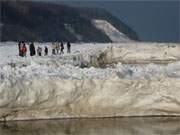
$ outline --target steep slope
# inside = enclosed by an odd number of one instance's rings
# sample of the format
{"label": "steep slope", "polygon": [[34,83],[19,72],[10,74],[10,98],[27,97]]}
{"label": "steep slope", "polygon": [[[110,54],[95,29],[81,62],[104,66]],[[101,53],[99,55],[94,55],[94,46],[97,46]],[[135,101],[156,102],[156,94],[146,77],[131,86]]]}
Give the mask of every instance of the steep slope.
{"label": "steep slope", "polygon": [[[34,41],[63,41],[80,42],[78,41],[87,42],[111,42],[110,37],[100,30],[95,27],[90,21],[95,18],[87,14],[83,8],[75,8],[63,5],[57,4],[52,4],[40,2],[5,1],[1,1],[1,26],[0,28],[2,36],[1,37],[1,41],[17,41],[21,40]],[[109,20],[103,14],[102,19]],[[89,13],[91,9],[87,9]],[[120,25],[122,23],[119,21]],[[100,11],[103,12],[105,11]],[[108,16],[110,15],[105,15]]]}
{"label": "steep slope", "polygon": [[102,31],[110,38],[112,42],[129,42],[130,40],[126,35],[122,33],[113,26],[108,22],[105,20],[92,20],[92,22],[95,26],[96,28]]}
{"label": "steep slope", "polygon": [[80,8],[79,11],[80,15],[83,17],[91,19],[93,18],[94,19],[101,20],[105,20],[115,27],[116,29],[124,34],[131,39],[136,40],[138,40],[138,37],[134,30],[128,26],[116,17],[111,14],[107,11],[103,9],[99,8]]}

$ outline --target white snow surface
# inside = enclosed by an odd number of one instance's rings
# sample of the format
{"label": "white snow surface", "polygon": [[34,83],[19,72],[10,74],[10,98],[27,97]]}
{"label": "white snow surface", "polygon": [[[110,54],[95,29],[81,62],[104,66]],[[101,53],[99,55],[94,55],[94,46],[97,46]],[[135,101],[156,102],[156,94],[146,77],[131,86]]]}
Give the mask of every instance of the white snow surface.
{"label": "white snow surface", "polygon": [[[154,76],[180,77],[180,62],[178,61],[180,54],[178,48],[179,47],[171,48],[177,44],[173,44],[142,43],[138,43],[122,44],[124,43],[118,44],[86,44],[72,44],[72,53],[70,54],[57,55],[51,56],[51,43],[35,43],[36,48],[39,46],[43,47],[48,45],[49,51],[49,56],[41,56],[43,57],[35,56],[31,57],[28,55],[24,58],[18,57],[18,50],[17,43],[12,42],[0,43],[0,59],[1,57],[0,66],[0,77],[8,77],[13,75],[18,76],[25,77],[29,78],[35,76],[57,76],[61,78],[81,79],[88,78],[94,78],[99,79],[117,76],[118,77],[128,78],[132,79],[137,78],[146,78]],[[119,47],[121,54],[117,51],[114,57],[118,56],[118,57],[122,56],[124,61],[131,59],[132,57],[136,59],[146,59],[150,58],[154,59],[157,55],[157,59],[177,59],[177,61],[172,63],[166,64],[155,64],[151,63],[147,64],[125,64],[119,63],[112,66],[107,66],[107,68],[97,68],[93,67],[87,68],[80,68],[79,66],[75,66],[84,61],[89,61],[91,56],[95,56],[101,53],[108,48],[113,47],[117,47],[116,51]],[[160,52],[164,48],[170,55],[166,57],[162,56]],[[129,55],[121,55],[126,53]],[[137,53],[135,56],[131,55]],[[168,44],[170,48],[167,47]]]}
{"label": "white snow surface", "polygon": [[[37,56],[31,57],[29,56],[22,58],[18,56],[18,45],[14,42],[5,42],[0,44],[0,114],[0,118],[5,118],[9,120],[46,119],[54,118],[85,117],[103,117],[126,116],[170,115],[176,116],[180,116],[180,44],[164,43],[139,43],[134,42],[128,43],[90,44],[86,43],[72,44],[72,53],[60,55]],[[93,59],[96,62],[107,64],[104,68],[90,66],[86,68],[81,68],[81,63],[91,63]],[[35,43],[35,47],[42,46],[40,47],[48,46],[51,53],[51,43]]]}

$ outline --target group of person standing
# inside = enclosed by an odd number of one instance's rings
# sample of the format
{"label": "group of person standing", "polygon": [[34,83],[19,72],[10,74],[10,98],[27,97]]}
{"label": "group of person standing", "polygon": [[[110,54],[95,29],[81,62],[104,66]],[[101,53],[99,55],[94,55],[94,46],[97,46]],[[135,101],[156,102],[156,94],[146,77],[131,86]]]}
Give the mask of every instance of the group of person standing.
{"label": "group of person standing", "polygon": [[[64,46],[63,42],[60,43],[56,42],[54,43],[52,43],[52,55],[64,54]],[[36,52],[38,56],[42,56],[43,49],[41,48],[43,47],[38,47],[36,51],[33,41],[31,44],[30,42],[29,48],[30,56],[32,56],[36,55]],[[19,56],[24,57],[27,55],[27,48],[25,42],[19,42],[18,46],[19,50]],[[67,42],[67,53],[71,53],[71,46],[70,42]],[[49,51],[47,46],[45,46],[44,51],[44,55],[47,56]]]}
{"label": "group of person standing", "polygon": [[[60,43],[56,42],[54,43],[52,43],[52,54],[55,55],[60,54],[64,54],[64,46],[63,42]],[[71,46],[70,42],[67,42],[67,53],[71,53]]]}

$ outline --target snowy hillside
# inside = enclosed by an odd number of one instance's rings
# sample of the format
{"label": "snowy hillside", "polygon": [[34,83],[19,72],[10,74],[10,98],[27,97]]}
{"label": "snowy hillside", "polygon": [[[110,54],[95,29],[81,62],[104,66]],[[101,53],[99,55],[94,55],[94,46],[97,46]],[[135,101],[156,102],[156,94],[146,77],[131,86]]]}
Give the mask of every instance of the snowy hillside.
{"label": "snowy hillside", "polygon": [[112,25],[108,22],[105,20],[94,20],[96,19],[92,20],[92,22],[95,26],[97,28],[104,32],[113,42],[127,42],[131,40],[126,36],[126,35],[122,33],[118,30]]}
{"label": "snowy hillside", "polygon": [[[105,9],[91,8],[71,7],[71,6],[60,4],[54,4],[50,2],[46,2],[34,0],[23,1],[19,0],[10,0],[8,1],[4,0],[0,1],[2,15],[1,20],[2,25],[0,30],[2,34],[1,35],[0,42],[7,41],[29,41],[46,42],[57,41],[62,42],[60,41],[83,42],[91,42],[106,43],[111,42],[111,39],[103,32],[95,27],[91,22],[92,19],[97,18],[101,19],[106,20],[115,26],[119,30],[132,40],[138,40],[138,36],[131,28],[116,17],[112,16],[110,12],[103,10]],[[24,12],[18,12],[23,11]]]}
{"label": "snowy hillside", "polygon": [[[8,120],[17,119],[41,119],[56,118],[79,117],[102,117],[125,116],[169,115],[180,115],[180,46],[179,44],[137,43],[139,42],[125,43],[101,44],[72,44],[72,53],[70,54],[58,55],[38,56],[22,58],[17,56],[18,52],[17,43],[11,42],[4,43],[0,43],[0,97],[0,118],[7,117]],[[35,47],[47,45],[51,53],[51,43],[35,43]]]}

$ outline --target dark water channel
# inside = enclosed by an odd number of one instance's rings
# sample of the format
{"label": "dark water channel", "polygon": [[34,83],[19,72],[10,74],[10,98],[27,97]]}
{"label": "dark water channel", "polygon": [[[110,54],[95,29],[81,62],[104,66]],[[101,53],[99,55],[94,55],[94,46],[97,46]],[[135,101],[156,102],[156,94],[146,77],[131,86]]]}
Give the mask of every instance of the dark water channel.
{"label": "dark water channel", "polygon": [[7,122],[5,126],[4,123],[0,123],[0,135],[180,135],[180,117],[130,117],[117,118],[95,119],[69,119],[53,120],[49,120],[27,121],[21,121]]}

